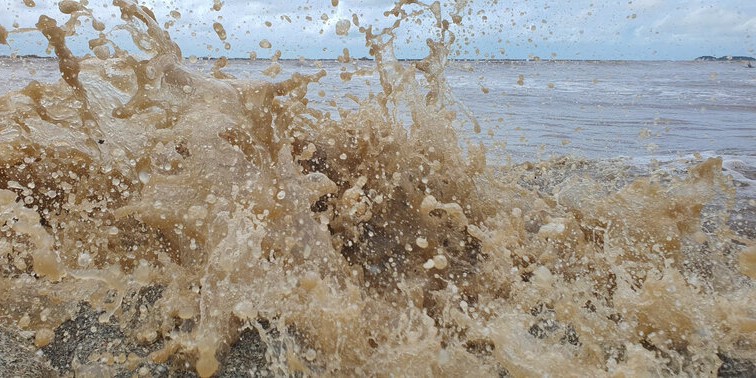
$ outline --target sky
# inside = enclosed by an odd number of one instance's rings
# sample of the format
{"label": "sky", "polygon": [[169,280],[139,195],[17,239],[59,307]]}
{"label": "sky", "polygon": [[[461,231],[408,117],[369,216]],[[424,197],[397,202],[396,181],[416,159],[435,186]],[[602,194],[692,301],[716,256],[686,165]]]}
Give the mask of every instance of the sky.
{"label": "sky", "polygon": [[[732,0],[564,0],[554,1],[456,0],[469,3],[461,26],[451,29],[457,36],[453,57],[472,59],[522,59],[536,57],[547,59],[690,60],[703,55],[735,55],[756,56],[756,1]],[[383,13],[393,7],[393,0],[193,0],[173,1],[146,0],[139,3],[152,8],[160,24],[165,26],[186,56],[249,57],[251,53],[261,58],[270,57],[279,49],[283,58],[337,58],[346,47],[353,58],[368,56],[364,37],[352,21],[355,14],[361,26],[386,27],[395,19]],[[0,8],[0,24],[11,33],[8,38],[9,46],[0,46],[0,55],[19,54],[46,55],[47,43],[38,31],[30,30],[43,13],[63,23],[68,18],[58,10],[58,1],[40,0],[4,0]],[[396,43],[397,57],[416,58],[426,55],[425,39],[433,36],[432,17],[425,13],[400,28]],[[120,12],[107,0],[89,0],[88,6],[106,26],[107,37],[126,48],[130,41],[121,26]],[[97,37],[88,18],[82,18],[76,34],[68,38],[68,44],[78,56],[88,53],[87,40]],[[223,42],[212,27],[217,22],[224,26],[228,38]],[[336,32],[338,21],[351,26],[346,34]],[[442,12],[448,13],[454,1],[442,0]]]}

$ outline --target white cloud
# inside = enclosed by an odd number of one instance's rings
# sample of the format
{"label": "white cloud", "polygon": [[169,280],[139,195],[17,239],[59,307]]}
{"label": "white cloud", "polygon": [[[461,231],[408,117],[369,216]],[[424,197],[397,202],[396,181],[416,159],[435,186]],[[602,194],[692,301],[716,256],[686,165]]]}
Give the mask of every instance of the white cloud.
{"label": "white cloud", "polygon": [[[588,0],[557,1],[553,0],[531,0],[527,2],[509,2],[489,0],[471,0],[471,10],[463,21],[466,28],[458,32],[461,48],[473,54],[476,49],[485,52],[498,52],[500,48],[507,49],[507,58],[523,58],[532,53],[543,56],[556,52],[561,57],[609,57],[617,51],[642,58],[652,51],[689,51],[720,48],[753,50],[756,38],[748,37],[756,32],[756,3],[736,0],[638,0],[615,2]],[[221,11],[212,10],[213,0],[186,0],[169,2],[158,0],[142,0],[153,9],[161,24],[172,20],[168,13],[177,7],[183,16],[170,27],[170,33],[189,55],[224,55],[244,56],[255,49],[261,57],[281,48],[287,58],[301,55],[335,57],[346,46],[357,56],[364,54],[364,39],[353,25],[347,37],[335,36],[335,23],[340,19],[351,19],[353,13],[358,14],[362,26],[373,24],[384,27],[394,20],[384,18],[383,12],[392,7],[392,0],[341,0],[336,8],[327,0],[225,0]],[[21,27],[33,27],[41,13],[64,21],[67,17],[59,13],[55,0],[38,0],[37,8],[29,9],[19,0],[6,0],[7,5],[0,5],[0,24],[12,31],[14,22]],[[0,54],[16,51],[23,53],[43,53],[45,41],[35,32],[24,35],[14,34],[12,50],[0,45]],[[110,4],[112,0],[90,0],[90,6],[109,28],[121,23],[119,11]],[[423,49],[426,32],[432,29],[427,22],[422,26],[413,25],[401,33],[401,43],[408,39],[409,52]],[[225,26],[232,49],[227,52],[211,26],[216,20]],[[88,25],[78,29],[81,35],[71,38],[71,45],[85,46],[87,39],[95,35]],[[274,45],[271,50],[260,49],[257,42],[265,37]],[[327,21],[320,20],[323,14],[327,15]],[[281,20],[286,15],[292,22]]]}
{"label": "white cloud", "polygon": [[690,10],[683,14],[682,17],[666,17],[657,24],[657,29],[675,35],[684,35],[694,37],[708,37],[727,36],[744,32],[753,31],[753,26],[756,21],[756,15],[752,14],[748,15],[728,8],[711,6]]}

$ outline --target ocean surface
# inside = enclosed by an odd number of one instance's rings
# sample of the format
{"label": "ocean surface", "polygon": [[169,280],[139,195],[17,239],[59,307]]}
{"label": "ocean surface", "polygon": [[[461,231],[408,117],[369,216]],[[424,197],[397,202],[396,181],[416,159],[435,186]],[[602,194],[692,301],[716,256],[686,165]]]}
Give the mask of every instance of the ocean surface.
{"label": "ocean surface", "polygon": [[[482,127],[477,135],[462,114],[457,125],[462,142],[484,142],[489,163],[504,165],[567,156],[595,160],[618,159],[637,167],[667,165],[710,157],[723,157],[724,164],[740,187],[738,194],[741,199],[756,199],[756,69],[749,69],[741,62],[629,61],[482,61],[478,62],[452,62],[446,72],[447,81],[455,98],[466,106]],[[338,118],[338,109],[357,107],[347,95],[367,96],[372,90],[380,91],[377,73],[354,75],[349,83],[339,77],[345,67],[352,71],[373,69],[372,62],[354,61],[348,65],[333,61],[279,61],[281,71],[274,77],[264,72],[272,65],[269,61],[232,60],[223,71],[239,79],[252,81],[281,80],[294,73],[313,74],[324,69],[328,74],[317,83],[311,84],[307,97],[316,99],[314,106]],[[33,79],[47,84],[60,80],[57,62],[48,59],[0,58],[0,93],[21,89]],[[215,61],[187,58],[187,66],[209,76]]]}
{"label": "ocean surface", "polygon": [[[481,140],[491,146],[491,157],[511,157],[514,161],[535,160],[556,156],[572,155],[593,159],[628,157],[643,159],[672,159],[698,153],[738,158],[753,167],[756,160],[756,69],[749,69],[737,62],[633,61],[505,61],[453,62],[445,74],[455,96],[469,108],[481,124],[482,133],[476,136],[471,127],[462,128],[463,139]],[[294,72],[313,73],[324,68],[328,74],[317,84],[312,85],[308,95],[315,98],[320,90],[338,105],[347,104],[346,94],[364,95],[367,87],[379,90],[377,74],[353,77],[353,81],[367,81],[369,85],[344,83],[339,76],[342,67],[372,68],[372,62],[358,62],[346,65],[333,61],[280,61],[282,70],[277,78],[282,79]],[[49,60],[0,58],[0,92],[22,89],[29,81],[54,82],[60,78],[56,62]],[[273,80],[264,72],[270,65],[269,61],[231,61],[224,71],[244,80]],[[213,62],[201,60],[188,66],[209,73]]]}

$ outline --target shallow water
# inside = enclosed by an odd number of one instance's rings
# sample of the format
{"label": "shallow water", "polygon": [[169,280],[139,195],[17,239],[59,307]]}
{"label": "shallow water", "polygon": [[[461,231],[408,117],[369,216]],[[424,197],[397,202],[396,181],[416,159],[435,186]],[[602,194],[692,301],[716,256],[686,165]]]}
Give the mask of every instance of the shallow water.
{"label": "shallow water", "polygon": [[[131,371],[148,363],[170,363],[208,377],[218,372],[230,348],[247,328],[259,332],[272,374],[343,375],[561,375],[714,375],[726,360],[749,361],[755,352],[756,249],[747,216],[754,205],[749,193],[753,169],[751,110],[720,89],[736,80],[734,65],[690,64],[672,81],[667,63],[450,63],[445,60],[453,36],[441,19],[457,20],[461,11],[405,4],[396,6],[399,19],[437,18],[440,30],[425,61],[392,61],[391,28],[376,36],[365,30],[377,60],[342,69],[334,63],[235,62],[189,63],[148,10],[117,0],[128,30],[147,42],[144,61],[100,39],[92,48],[97,57],[74,60],[60,38],[63,32],[47,22],[38,25],[56,45],[64,80],[56,81],[48,62],[2,62],[17,77],[0,101],[0,267],[0,322],[28,336],[43,350],[61,336],[56,330],[86,301],[100,314],[99,321],[122,331],[125,344],[139,345],[143,351],[118,362]],[[69,365],[65,373],[111,372],[98,355]],[[128,298],[145,291],[157,292],[155,301],[134,307]],[[22,65],[38,66],[30,84],[13,88],[30,70]],[[88,10],[69,1],[73,18],[89,18]],[[407,8],[424,12],[410,17]]]}

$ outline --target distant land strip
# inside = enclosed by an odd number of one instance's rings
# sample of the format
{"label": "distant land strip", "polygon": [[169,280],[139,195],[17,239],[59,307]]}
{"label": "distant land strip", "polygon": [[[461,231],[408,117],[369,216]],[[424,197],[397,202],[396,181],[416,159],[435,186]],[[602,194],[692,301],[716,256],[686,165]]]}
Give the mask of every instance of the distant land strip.
{"label": "distant land strip", "polygon": [[723,56],[719,57],[711,56],[701,56],[697,58],[696,57],[695,61],[756,61],[756,58],[748,56]]}

